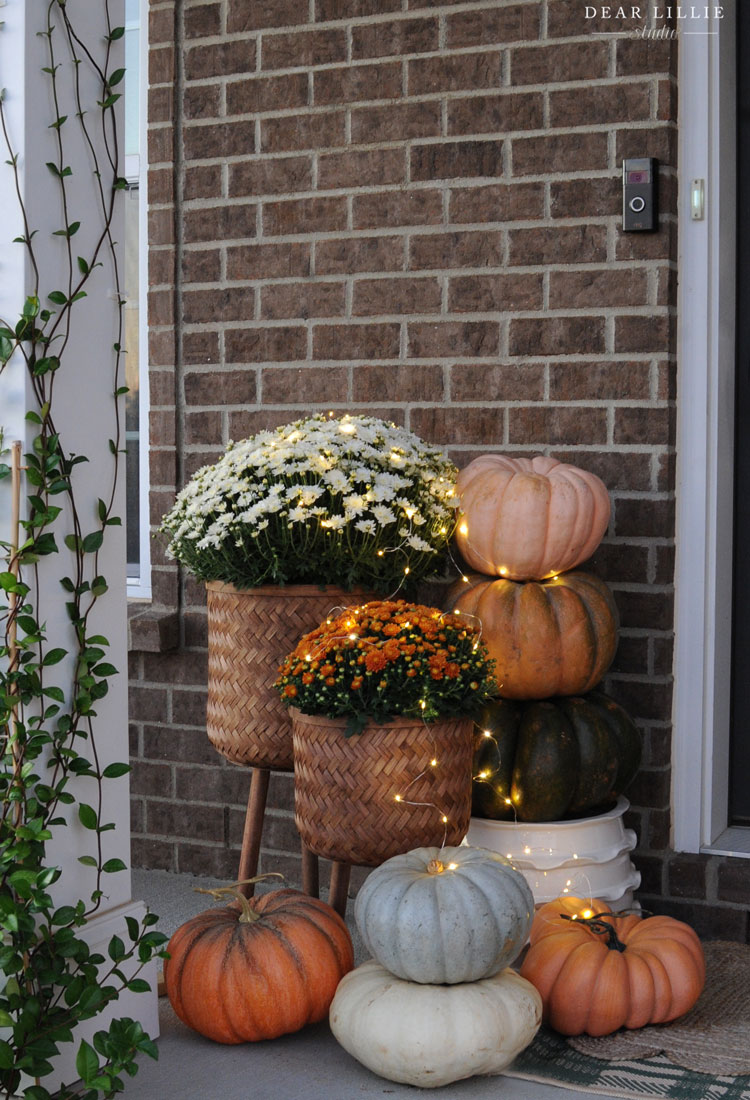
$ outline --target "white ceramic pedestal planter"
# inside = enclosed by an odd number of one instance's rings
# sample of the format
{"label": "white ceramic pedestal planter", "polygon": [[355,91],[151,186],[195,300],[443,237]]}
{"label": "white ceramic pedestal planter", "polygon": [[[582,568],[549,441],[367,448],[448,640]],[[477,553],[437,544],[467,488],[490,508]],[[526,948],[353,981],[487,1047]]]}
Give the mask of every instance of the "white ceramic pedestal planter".
{"label": "white ceramic pedestal planter", "polygon": [[563,894],[603,899],[618,909],[633,906],[633,890],[639,886],[641,877],[629,857],[636,844],[636,833],[624,827],[622,817],[630,805],[622,795],[612,810],[594,817],[557,822],[521,823],[472,818],[466,843],[496,851],[508,857],[525,877],[537,904],[553,900]]}

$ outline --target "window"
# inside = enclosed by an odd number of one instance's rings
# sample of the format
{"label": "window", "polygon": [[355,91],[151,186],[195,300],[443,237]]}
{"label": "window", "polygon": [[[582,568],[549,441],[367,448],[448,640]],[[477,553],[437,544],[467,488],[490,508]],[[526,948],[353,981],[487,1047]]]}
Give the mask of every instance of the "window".
{"label": "window", "polygon": [[126,301],[124,312],[125,382],[129,388],[125,406],[127,572],[129,597],[150,598],[150,575],[148,497],[148,357],[146,314],[147,273],[146,214],[146,37],[147,17],[145,0],[126,0],[125,23],[125,176],[128,186],[125,196],[125,213],[124,286]]}

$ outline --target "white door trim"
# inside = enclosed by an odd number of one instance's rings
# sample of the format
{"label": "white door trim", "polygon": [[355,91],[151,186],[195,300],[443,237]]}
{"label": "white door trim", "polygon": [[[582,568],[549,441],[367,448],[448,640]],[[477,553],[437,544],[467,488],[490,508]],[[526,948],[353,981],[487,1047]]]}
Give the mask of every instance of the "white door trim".
{"label": "white door trim", "polygon": [[[734,79],[735,3],[727,3],[716,35],[681,35],[679,43],[679,141],[678,350],[676,505],[675,637],[672,769],[673,848],[695,852],[712,845],[727,827],[728,800],[729,690],[731,627],[733,447],[734,423],[734,352],[735,172],[734,155],[735,83]],[[693,222],[690,213],[690,183],[693,178],[705,179],[705,219]]]}

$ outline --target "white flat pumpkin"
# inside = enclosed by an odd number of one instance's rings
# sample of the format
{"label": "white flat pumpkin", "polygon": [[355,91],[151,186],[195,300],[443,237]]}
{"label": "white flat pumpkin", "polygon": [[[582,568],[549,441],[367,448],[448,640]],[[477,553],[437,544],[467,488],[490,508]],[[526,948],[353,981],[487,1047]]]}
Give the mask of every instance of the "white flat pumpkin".
{"label": "white flat pumpkin", "polygon": [[421,1087],[439,1087],[471,1076],[500,1074],[533,1039],[542,1021],[542,1000],[535,988],[509,968],[485,980],[451,985],[428,985],[404,981],[393,976],[373,959],[347,974],[338,986],[330,1011],[330,1024],[333,1034],[345,1050],[370,1070],[389,1080]]}
{"label": "white flat pumpkin", "polygon": [[434,984],[470,982],[493,975],[514,961],[527,940],[534,914],[534,899],[524,876],[501,854],[480,848],[466,845],[446,848],[421,848],[393,857],[369,874],[355,901],[355,918],[367,951],[384,967],[398,977],[420,983]]}

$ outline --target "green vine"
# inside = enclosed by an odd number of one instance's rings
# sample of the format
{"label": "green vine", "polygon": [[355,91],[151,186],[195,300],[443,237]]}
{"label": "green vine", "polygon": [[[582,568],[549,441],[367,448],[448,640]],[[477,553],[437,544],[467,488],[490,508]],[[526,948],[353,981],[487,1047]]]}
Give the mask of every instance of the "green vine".
{"label": "green vine", "polygon": [[[26,413],[32,439],[22,462],[28,491],[15,526],[21,535],[1,544],[5,560],[0,572],[0,798],[0,973],[0,1096],[45,1100],[52,1095],[42,1082],[55,1071],[55,1058],[74,1043],[79,1082],[63,1086],[59,1098],[113,1096],[124,1088],[121,1074],[134,1075],[139,1052],[156,1057],[156,1047],[137,1021],[120,1017],[95,1034],[91,1043],[76,1035],[77,1024],[96,1017],[124,991],[148,992],[149,984],[139,973],[161,950],[166,936],[152,929],[157,917],[125,918],[129,943],[116,935],[109,940],[107,956],[92,952],[80,930],[102,905],[104,877],[126,869],[121,858],[105,858],[105,834],[115,828],[104,816],[105,784],[129,771],[127,763],[100,764],[96,733],[97,706],[118,670],[107,660],[108,640],[92,627],[92,612],[109,588],[100,568],[100,553],[109,528],[122,522],[114,511],[122,455],[121,396],[123,304],[116,243],[111,232],[120,191],[126,186],[119,170],[116,107],[124,69],[112,67],[112,57],[125,28],[112,25],[108,0],[100,0],[108,34],[93,45],[76,29],[64,0],[50,0],[41,34],[47,48],[46,76],[54,115],[49,126],[54,153],[45,166],[59,186],[61,227],[54,232],[63,251],[63,286],[49,290],[41,285],[42,269],[23,197],[19,167],[0,95],[0,123],[23,222],[23,234],[16,239],[26,251],[32,282],[17,322],[0,319],[0,374],[14,355],[23,359],[37,407]],[[117,334],[112,350],[113,429],[109,444],[112,460],[106,486],[95,503],[76,484],[76,468],[88,459],[68,446],[55,425],[55,386],[75,385],[75,361],[65,361],[80,302],[94,287],[105,295],[103,279],[117,291]],[[72,904],[56,904],[54,890],[63,873],[47,852],[51,840],[73,813],[91,836],[91,851],[78,860],[93,870],[91,895]],[[75,168],[92,172],[96,183],[98,224],[84,256],[76,246],[74,168],[67,162],[65,138],[71,126],[77,126],[90,162]],[[69,622],[69,649],[48,642],[45,621],[51,609],[40,607],[40,562],[57,554],[60,534],[72,566],[58,579]],[[94,106],[84,102],[83,84],[93,75],[101,94]],[[17,463],[0,462],[0,477],[19,476]],[[72,101],[66,111],[64,71],[72,74]],[[81,802],[77,794],[89,782],[94,796]],[[27,179],[36,166],[26,165]]]}

